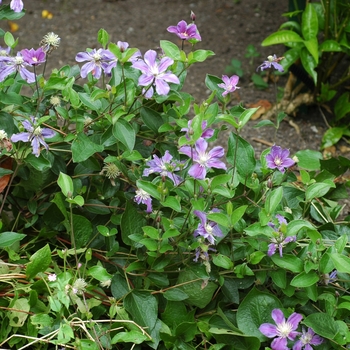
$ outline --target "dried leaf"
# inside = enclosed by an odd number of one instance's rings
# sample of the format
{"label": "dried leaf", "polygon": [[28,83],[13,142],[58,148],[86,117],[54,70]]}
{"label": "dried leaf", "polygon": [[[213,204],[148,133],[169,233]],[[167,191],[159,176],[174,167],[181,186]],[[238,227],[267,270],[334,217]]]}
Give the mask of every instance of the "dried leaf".
{"label": "dried leaf", "polygon": [[[9,157],[5,157],[5,156],[0,159],[0,167],[4,169],[8,169],[8,170],[12,169],[12,165],[13,159]],[[4,189],[5,189],[9,182],[11,177],[11,174],[9,174],[1,177],[0,178],[0,193],[2,193]]]}
{"label": "dried leaf", "polygon": [[250,108],[260,107],[253,115],[251,118],[251,120],[257,120],[269,110],[272,108],[272,104],[267,100],[259,100],[258,102],[246,105]]}

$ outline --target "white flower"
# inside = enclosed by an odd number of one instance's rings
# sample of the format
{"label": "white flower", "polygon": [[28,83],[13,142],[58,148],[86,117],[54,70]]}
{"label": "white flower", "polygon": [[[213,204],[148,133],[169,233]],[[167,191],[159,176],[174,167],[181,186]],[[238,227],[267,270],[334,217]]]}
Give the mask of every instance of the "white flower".
{"label": "white flower", "polygon": [[50,274],[48,275],[48,279],[51,283],[52,282],[56,281],[57,277],[56,274]]}

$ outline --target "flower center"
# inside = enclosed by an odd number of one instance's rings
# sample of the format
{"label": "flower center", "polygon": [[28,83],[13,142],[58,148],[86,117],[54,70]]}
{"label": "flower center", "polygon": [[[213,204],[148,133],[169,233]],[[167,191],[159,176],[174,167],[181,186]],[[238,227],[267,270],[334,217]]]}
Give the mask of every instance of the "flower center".
{"label": "flower center", "polygon": [[22,57],[18,56],[16,56],[15,58],[14,56],[14,61],[16,65],[21,65],[24,61]]}
{"label": "flower center", "polygon": [[38,136],[40,136],[42,132],[42,130],[38,125],[33,131],[33,135]]}
{"label": "flower center", "polygon": [[139,196],[142,200],[146,200],[150,198],[150,196],[147,192],[142,189],[138,189],[136,192],[137,196]]}
{"label": "flower center", "polygon": [[300,339],[303,344],[304,345],[309,344],[312,339],[312,335],[310,333],[306,333],[307,334],[303,334],[305,335],[300,338]]}
{"label": "flower center", "polygon": [[100,61],[102,57],[101,56],[98,52],[97,52],[92,55],[92,56],[95,62],[99,62]]}
{"label": "flower center", "polygon": [[157,66],[155,65],[156,66],[152,66],[151,69],[151,74],[155,77],[157,77],[159,75],[159,71]]}
{"label": "flower center", "polygon": [[281,158],[277,157],[276,157],[274,161],[277,166],[281,165],[283,163]]}
{"label": "flower center", "polygon": [[212,234],[213,230],[213,228],[210,224],[206,224],[205,229],[208,234]]}
{"label": "flower center", "polygon": [[204,166],[202,167],[206,166],[207,161],[211,158],[210,157],[208,153],[202,153],[204,154],[200,154],[198,163],[202,166]]}
{"label": "flower center", "polygon": [[277,330],[278,336],[284,338],[288,337],[293,327],[291,326],[293,325],[288,322],[283,321],[282,323],[277,325]]}

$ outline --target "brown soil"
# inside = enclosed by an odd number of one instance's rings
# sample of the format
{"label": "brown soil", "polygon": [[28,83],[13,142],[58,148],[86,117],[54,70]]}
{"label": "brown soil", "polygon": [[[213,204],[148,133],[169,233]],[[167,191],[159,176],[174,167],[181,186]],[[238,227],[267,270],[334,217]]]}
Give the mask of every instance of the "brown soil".
{"label": "brown soil", "polygon": [[[88,48],[98,48],[97,33],[100,28],[107,30],[112,42],[126,41],[133,47],[139,48],[143,54],[147,49],[155,49],[159,47],[159,41],[163,39],[181,44],[175,35],[167,32],[166,28],[171,25],[175,25],[183,19],[190,23],[190,10],[196,14],[196,22],[203,41],[196,47],[214,51],[216,55],[204,62],[190,68],[186,88],[200,103],[210,94],[203,81],[207,73],[221,77],[233,58],[241,60],[244,75],[239,84],[240,88],[235,103],[241,102],[245,105],[263,99],[275,101],[274,84],[264,90],[256,89],[249,78],[257,66],[270,54],[283,55],[284,47],[261,47],[262,40],[277,29],[286,19],[280,15],[288,10],[286,1],[272,0],[142,0],[24,0],[26,15],[18,21],[19,30],[13,34],[20,38],[18,49],[37,47],[41,39],[46,33],[53,31],[61,37],[61,47],[52,54],[47,68],[51,69],[66,64],[75,65],[75,54]],[[319,150],[322,136],[326,128],[325,124],[318,110],[306,108],[305,113],[299,113],[293,119],[300,131],[283,121],[275,139],[273,128],[253,129],[255,122],[250,122],[243,131],[243,136],[255,147],[257,155],[271,143],[275,142],[284,148],[290,148],[292,153],[305,148]],[[249,44],[253,45],[261,55],[250,64],[249,59],[245,58],[246,49]],[[53,13],[53,19],[42,18],[43,9]],[[283,78],[278,83],[282,88],[287,78]]]}

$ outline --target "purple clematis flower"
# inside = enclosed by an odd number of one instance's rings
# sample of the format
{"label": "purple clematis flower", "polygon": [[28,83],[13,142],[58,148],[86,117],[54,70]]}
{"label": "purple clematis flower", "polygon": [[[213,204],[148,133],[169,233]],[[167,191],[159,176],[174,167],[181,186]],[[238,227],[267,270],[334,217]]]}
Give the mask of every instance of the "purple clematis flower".
{"label": "purple clematis flower", "polygon": [[[201,126],[203,133],[202,131],[201,137],[205,139],[208,138],[212,137],[214,133],[214,130],[210,128],[206,129],[207,125],[207,121],[203,121]],[[191,137],[189,136],[193,134],[193,130],[191,126],[192,124],[192,120],[189,120],[188,123],[188,127],[186,128],[182,128],[181,131],[186,131],[186,134],[185,136],[189,141]]]}
{"label": "purple clematis flower", "polygon": [[238,84],[239,78],[237,75],[233,75],[232,77],[228,77],[227,75],[222,75],[222,77],[223,83],[218,84],[219,87],[224,89],[225,90],[222,94],[222,96],[226,96],[228,94],[233,92],[237,89],[239,89],[239,87],[235,86]]}
{"label": "purple clematis flower", "polygon": [[153,160],[148,161],[146,164],[149,168],[144,169],[143,176],[148,176],[153,173],[158,173],[162,176],[166,176],[173,181],[174,185],[178,185],[182,180],[180,176],[174,174],[174,171],[180,170],[180,168],[176,162],[172,161],[172,155],[167,150],[162,158],[160,158],[156,155],[153,155]]}
{"label": "purple clematis flower", "polygon": [[273,169],[277,168],[280,172],[284,173],[285,172],[285,168],[289,168],[295,164],[294,160],[288,157],[290,153],[288,149],[282,149],[281,147],[274,145],[271,149],[270,154],[266,155],[267,167],[271,169]]}
{"label": "purple clematis flower", "polygon": [[281,57],[277,58],[277,57],[274,53],[273,57],[272,55],[268,56],[266,61],[265,61],[259,66],[258,66],[256,70],[258,71],[260,68],[262,71],[266,69],[272,68],[272,67],[281,72],[284,72],[283,66],[281,64],[277,63],[285,57]]}
{"label": "purple clematis flower", "polygon": [[11,141],[14,142],[22,141],[25,142],[31,142],[33,150],[33,154],[38,158],[40,154],[40,144],[44,146],[49,151],[49,147],[44,139],[49,138],[55,136],[56,132],[48,128],[42,128],[36,124],[35,118],[31,115],[31,122],[25,120],[21,123],[28,132],[22,132],[11,136]]}
{"label": "purple clematis flower", "polygon": [[0,63],[2,64],[0,68],[0,82],[5,80],[5,78],[16,71],[19,72],[21,77],[29,83],[31,83],[35,82],[35,76],[33,72],[28,71],[25,67],[29,65],[24,59],[21,53],[19,52],[18,51],[17,56],[13,57],[5,56],[0,56]]}
{"label": "purple clematis flower", "polygon": [[275,224],[271,222],[268,223],[268,227],[269,226],[275,230],[273,239],[271,237],[271,242],[268,247],[268,250],[267,255],[270,256],[274,255],[278,247],[280,256],[281,258],[283,255],[283,249],[285,245],[291,242],[296,241],[296,236],[288,236],[286,237],[284,233],[281,231],[285,231],[282,226],[282,225],[286,226],[287,222],[285,218],[279,214],[277,214],[276,217],[278,219],[280,226],[278,229]]}
{"label": "purple clematis flower", "polygon": [[[168,83],[180,84],[180,82],[177,76],[170,71],[165,71],[169,66],[173,64],[174,61],[170,58],[164,56],[158,63],[156,59],[157,55],[156,51],[152,50],[148,50],[145,54],[143,60],[135,60],[131,66],[142,71],[140,72],[144,73],[139,77],[138,83],[140,86],[144,86],[155,85],[156,91],[159,95],[167,95],[170,90]],[[152,86],[146,91],[144,90],[146,98],[152,98],[154,91]]]}
{"label": "purple clematis flower", "polygon": [[135,192],[136,194],[134,198],[134,201],[138,204],[140,204],[141,203],[146,205],[147,206],[146,211],[147,213],[151,213],[152,211],[152,199],[150,195],[150,194],[142,189],[137,189]]}
{"label": "purple clematis flower", "polygon": [[22,0],[11,0],[10,4],[10,8],[15,12],[21,12],[24,6]]}
{"label": "purple clematis flower", "polygon": [[224,151],[223,147],[219,146],[215,147],[207,153],[208,144],[205,139],[199,138],[195,144],[195,149],[189,146],[182,146],[179,150],[179,152],[184,154],[193,159],[194,165],[192,165],[188,173],[191,176],[196,179],[200,179],[201,180],[205,178],[208,168],[226,169],[226,164],[218,159],[224,156]]}
{"label": "purple clematis flower", "polygon": [[315,334],[315,332],[311,329],[313,328],[308,328],[308,330],[306,333],[304,326],[302,329],[302,334],[297,342],[293,345],[293,350],[303,350],[301,349],[308,350],[313,350],[312,346],[310,345],[315,345],[315,346],[319,345],[323,342],[323,338]]}
{"label": "purple clematis flower", "polygon": [[23,58],[25,62],[32,66],[35,66],[45,62],[46,54],[41,47],[36,50],[33,49],[33,48],[29,50],[27,49],[21,50],[21,53]]}
{"label": "purple clematis flower", "polygon": [[271,316],[277,325],[266,323],[262,324],[259,328],[260,332],[269,338],[276,338],[272,341],[271,346],[272,350],[284,350],[288,349],[287,344],[287,338],[290,340],[294,340],[300,333],[296,331],[297,328],[302,318],[302,314],[294,313],[286,320],[281,310],[279,309],[274,309]]}
{"label": "purple clematis flower", "polygon": [[[204,212],[198,210],[194,210],[194,214],[199,218],[201,222],[199,223],[197,228],[194,232],[194,237],[200,236],[207,240],[212,245],[216,244],[215,243],[215,237],[222,237],[223,235],[221,229],[220,229],[218,224],[212,221],[208,221],[207,218],[207,214]],[[211,211],[214,212],[219,212],[219,210],[215,208]]]}
{"label": "purple clematis flower", "polygon": [[194,23],[189,24],[188,25],[186,21],[182,20],[176,25],[178,26],[169,26],[167,29],[168,32],[176,34],[180,39],[184,40],[195,39],[199,41],[201,41],[201,37],[197,29],[197,27]]}
{"label": "purple clematis flower", "polygon": [[102,73],[102,69],[105,72],[110,62],[116,58],[109,50],[102,49],[94,50],[87,52],[79,52],[75,58],[77,62],[83,62],[88,61],[81,67],[81,77],[84,78],[91,72],[93,76],[97,79],[99,79]]}

